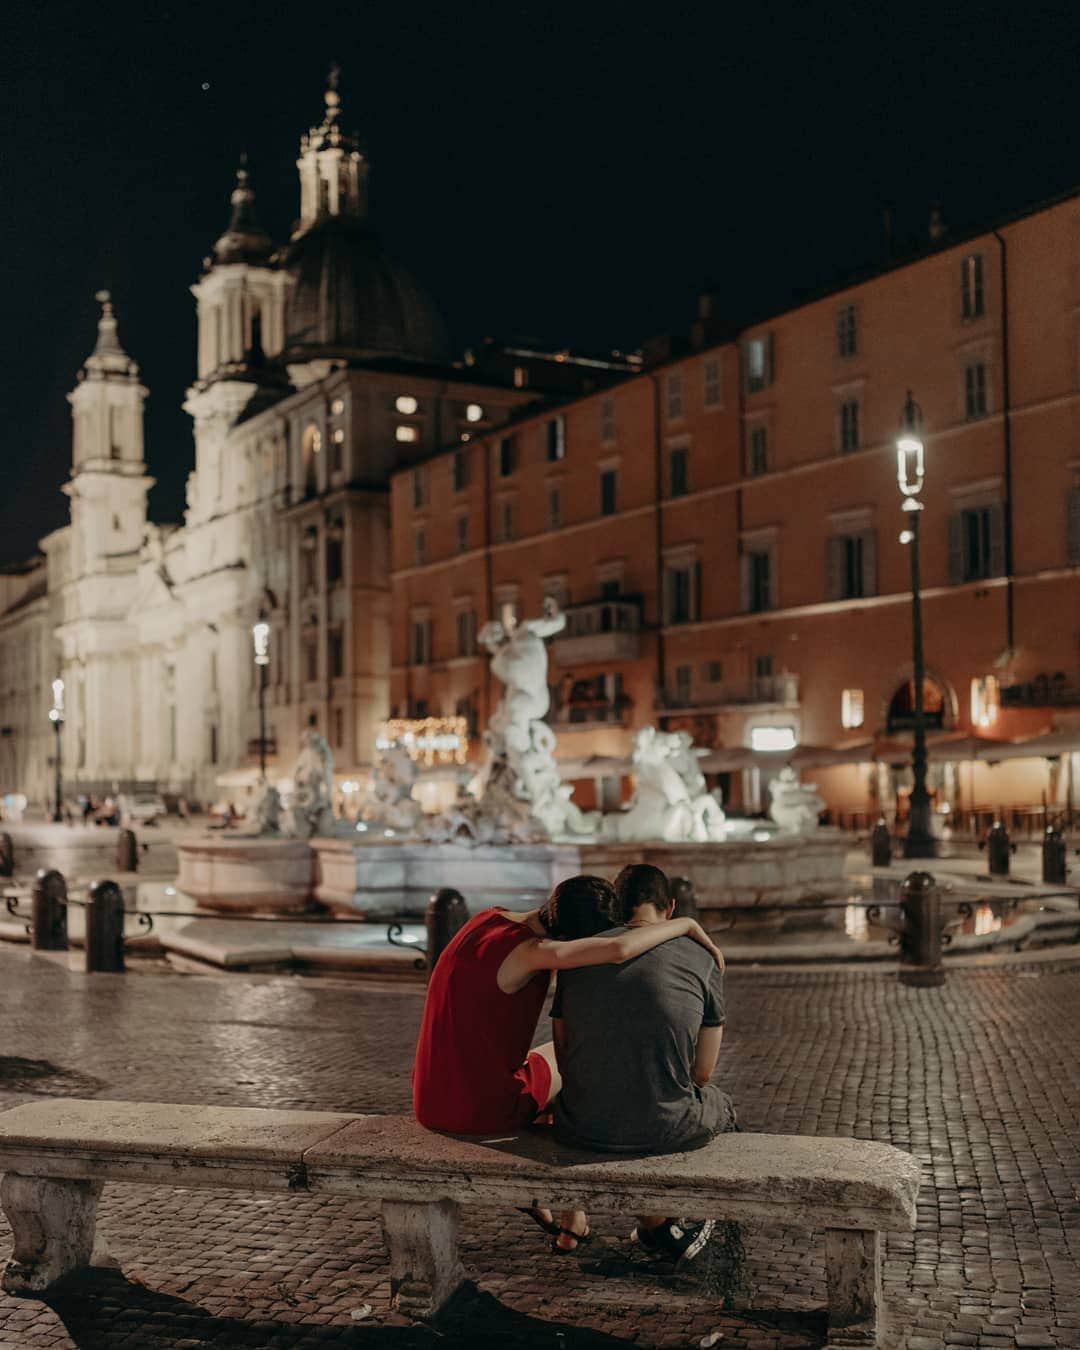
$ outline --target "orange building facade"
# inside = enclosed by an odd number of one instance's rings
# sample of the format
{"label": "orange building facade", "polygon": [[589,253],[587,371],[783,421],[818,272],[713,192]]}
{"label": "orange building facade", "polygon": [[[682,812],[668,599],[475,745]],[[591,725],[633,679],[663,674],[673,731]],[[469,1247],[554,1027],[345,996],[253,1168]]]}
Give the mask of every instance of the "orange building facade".
{"label": "orange building facade", "polygon": [[[475,640],[484,621],[538,612],[546,593],[568,610],[568,629],[551,643],[552,721],[581,805],[626,797],[633,731],[650,723],[691,730],[732,809],[760,809],[770,774],[788,757],[816,782],[838,819],[860,824],[879,810],[903,812],[912,706],[910,556],[897,481],[895,439],[907,390],[922,410],[926,458],[921,557],[932,788],[939,813],[1069,806],[1080,746],[1080,197],[1073,196],[964,238],[940,237],[918,256],[739,331],[721,334],[706,299],[689,339],[653,343],[641,372],[592,395],[513,420],[398,472],[392,480],[392,705],[400,717],[463,715],[480,728],[499,696]],[[1026,755],[1015,743],[1051,734]]]}

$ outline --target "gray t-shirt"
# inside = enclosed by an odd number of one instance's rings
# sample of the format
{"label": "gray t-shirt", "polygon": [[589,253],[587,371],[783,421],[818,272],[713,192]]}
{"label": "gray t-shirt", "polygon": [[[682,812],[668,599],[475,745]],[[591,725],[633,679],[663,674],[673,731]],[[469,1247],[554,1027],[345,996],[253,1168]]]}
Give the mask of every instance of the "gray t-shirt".
{"label": "gray t-shirt", "polygon": [[[559,1061],[564,1084],[554,1106],[556,1137],[566,1143],[611,1152],[668,1152],[694,1147],[724,1128],[731,1101],[718,1090],[700,1090],[691,1077],[699,1029],[724,1025],[723,976],[706,950],[688,936],[670,940],[626,963],[560,971],[551,1016],[563,1019],[565,1045]],[[620,926],[603,935],[611,937],[628,930]]]}

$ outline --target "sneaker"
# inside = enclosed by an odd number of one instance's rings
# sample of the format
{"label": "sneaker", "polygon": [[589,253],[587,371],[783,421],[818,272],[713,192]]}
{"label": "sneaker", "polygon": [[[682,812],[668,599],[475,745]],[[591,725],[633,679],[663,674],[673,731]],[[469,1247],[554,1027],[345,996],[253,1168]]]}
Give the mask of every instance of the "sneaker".
{"label": "sneaker", "polygon": [[662,1225],[651,1229],[636,1227],[631,1234],[631,1240],[637,1242],[649,1254],[671,1260],[677,1265],[693,1260],[707,1245],[715,1227],[715,1221],[710,1219],[697,1224],[687,1225],[676,1219],[667,1219]]}

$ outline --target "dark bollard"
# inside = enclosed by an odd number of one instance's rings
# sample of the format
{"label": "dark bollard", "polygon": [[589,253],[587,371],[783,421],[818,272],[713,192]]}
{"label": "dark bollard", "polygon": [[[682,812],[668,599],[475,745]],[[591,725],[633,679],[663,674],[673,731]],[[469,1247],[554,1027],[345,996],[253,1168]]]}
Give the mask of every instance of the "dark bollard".
{"label": "dark bollard", "polygon": [[0,877],[14,877],[14,852],[12,836],[5,832],[0,834]]}
{"label": "dark bollard", "polygon": [[677,877],[672,879],[671,888],[675,904],[674,917],[698,919],[699,915],[695,891],[692,881],[685,877]]}
{"label": "dark bollard", "polygon": [[116,854],[116,863],[118,871],[123,873],[137,871],[138,863],[138,847],[135,833],[130,829],[122,829],[119,833]]}
{"label": "dark bollard", "polygon": [[942,954],[943,923],[940,896],[933,875],[919,871],[910,874],[900,888],[900,905],[902,920],[900,982],[908,986],[923,987],[943,985],[945,978]]}
{"label": "dark bollard", "polygon": [[985,841],[980,844],[980,848],[985,846],[987,850],[989,873],[994,876],[1008,876],[1010,869],[1010,854],[1016,851],[1016,846],[1011,844],[1007,830],[1001,821],[995,821]]}
{"label": "dark bollard", "polygon": [[124,972],[124,905],[122,893],[115,882],[107,880],[93,883],[89,889],[90,903],[86,910],[86,972]]}
{"label": "dark bollard", "polygon": [[67,915],[66,898],[67,894],[65,877],[58,871],[41,869],[37,874],[32,894],[32,913],[31,938],[33,950],[42,951],[68,951]]}
{"label": "dark bollard", "polygon": [[1045,832],[1042,847],[1042,877],[1044,884],[1065,885],[1067,878],[1067,848],[1065,839],[1060,830],[1051,826]]}
{"label": "dark bollard", "polygon": [[879,817],[871,834],[872,867],[887,867],[891,864],[892,856],[892,841],[889,829],[884,817]]}
{"label": "dark bollard", "polygon": [[447,945],[468,920],[469,914],[466,902],[459,892],[451,888],[441,888],[430,900],[426,911],[427,959],[429,975]]}

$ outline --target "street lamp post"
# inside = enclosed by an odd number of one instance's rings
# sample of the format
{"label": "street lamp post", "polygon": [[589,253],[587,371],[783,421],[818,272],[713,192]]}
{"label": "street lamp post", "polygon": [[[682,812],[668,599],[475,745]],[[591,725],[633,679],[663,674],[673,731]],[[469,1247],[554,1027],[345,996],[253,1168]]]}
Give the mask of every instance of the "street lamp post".
{"label": "street lamp post", "polygon": [[62,767],[61,758],[61,731],[64,721],[64,680],[58,677],[52,681],[52,692],[53,702],[49,712],[49,718],[52,723],[55,736],[55,788],[53,822],[61,822],[63,817]]}
{"label": "street lamp post", "polygon": [[936,856],[937,846],[931,827],[931,806],[927,783],[927,756],[924,708],[924,665],[921,602],[920,555],[920,520],[923,504],[919,499],[925,477],[924,448],[921,432],[921,412],[909,389],[902,414],[900,431],[897,441],[897,479],[902,499],[902,506],[909,523],[900,537],[910,548],[912,604],[912,641],[914,697],[914,740],[912,757],[913,785],[909,801],[909,831],[904,843],[904,856],[908,858],[926,858]]}
{"label": "street lamp post", "polygon": [[254,658],[258,673],[259,745],[259,759],[260,781],[265,782],[266,776],[266,726],[265,701],[269,660],[270,625],[261,614],[259,620],[252,626],[252,634]]}

